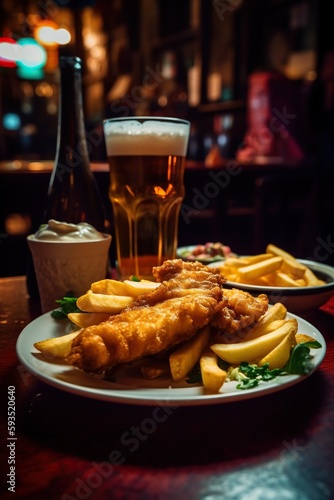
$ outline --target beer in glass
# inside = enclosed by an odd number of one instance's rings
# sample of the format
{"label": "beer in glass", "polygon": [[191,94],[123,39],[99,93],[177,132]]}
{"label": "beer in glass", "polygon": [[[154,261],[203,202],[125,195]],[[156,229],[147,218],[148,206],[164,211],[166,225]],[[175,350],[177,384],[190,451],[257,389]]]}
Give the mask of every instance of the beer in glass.
{"label": "beer in glass", "polygon": [[104,132],[110,171],[110,183],[109,194],[113,209],[117,255],[117,265],[122,280],[134,276],[140,279],[152,279],[152,267],[160,265],[166,260],[175,258],[177,245],[179,211],[184,195],[184,170],[190,125],[188,121],[174,118],[148,117],[128,117],[104,120]]}

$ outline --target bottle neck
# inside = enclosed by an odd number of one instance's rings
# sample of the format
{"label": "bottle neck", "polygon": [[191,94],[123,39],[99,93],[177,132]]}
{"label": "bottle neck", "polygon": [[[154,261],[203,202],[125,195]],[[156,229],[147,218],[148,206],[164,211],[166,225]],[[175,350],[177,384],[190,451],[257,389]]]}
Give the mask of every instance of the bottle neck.
{"label": "bottle neck", "polygon": [[62,164],[63,168],[73,169],[82,165],[84,168],[89,166],[89,158],[85,133],[83,109],[81,67],[81,62],[75,57],[71,57],[62,60],[60,66],[60,83],[59,104],[58,127],[56,164]]}

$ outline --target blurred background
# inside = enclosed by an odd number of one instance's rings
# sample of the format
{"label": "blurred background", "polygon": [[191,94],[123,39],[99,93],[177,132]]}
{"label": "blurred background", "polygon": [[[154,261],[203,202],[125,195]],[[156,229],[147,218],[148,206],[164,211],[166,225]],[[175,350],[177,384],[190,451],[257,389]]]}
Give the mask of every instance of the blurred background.
{"label": "blurred background", "polygon": [[37,229],[43,207],[56,147],[59,73],[58,64],[60,55],[77,55],[83,60],[83,90],[86,131],[91,161],[110,219],[112,219],[108,197],[108,175],[102,129],[102,119],[119,116],[160,115],[181,117],[191,120],[191,134],[187,156],[186,195],[180,221],[179,245],[221,241],[238,253],[261,252],[270,241],[304,258],[333,262],[333,178],[334,40],[328,3],[324,0],[80,0],[0,0],[0,276],[24,274],[27,260],[26,235]]}

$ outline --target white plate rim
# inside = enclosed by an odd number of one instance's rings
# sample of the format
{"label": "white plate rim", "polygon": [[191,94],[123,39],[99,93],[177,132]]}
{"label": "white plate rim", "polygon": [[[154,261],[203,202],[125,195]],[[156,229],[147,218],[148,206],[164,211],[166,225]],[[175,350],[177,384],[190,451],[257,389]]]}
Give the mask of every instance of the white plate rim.
{"label": "white plate rim", "polygon": [[28,372],[47,384],[61,390],[74,394],[94,399],[118,403],[154,406],[195,406],[228,403],[257,397],[285,389],[304,380],[317,370],[321,364],[326,354],[326,342],[320,331],[307,321],[289,312],[288,317],[297,318],[300,332],[305,333],[319,341],[322,347],[318,349],[312,349],[314,367],[308,375],[289,375],[277,378],[272,381],[260,383],[258,387],[248,390],[235,389],[236,382],[228,382],[223,385],[223,392],[216,394],[205,394],[202,387],[188,386],[184,388],[131,388],[99,379],[61,361],[47,360],[34,347],[35,342],[64,333],[64,322],[54,320],[49,313],[45,313],[28,324],[22,331],[17,340],[16,347],[17,356]]}

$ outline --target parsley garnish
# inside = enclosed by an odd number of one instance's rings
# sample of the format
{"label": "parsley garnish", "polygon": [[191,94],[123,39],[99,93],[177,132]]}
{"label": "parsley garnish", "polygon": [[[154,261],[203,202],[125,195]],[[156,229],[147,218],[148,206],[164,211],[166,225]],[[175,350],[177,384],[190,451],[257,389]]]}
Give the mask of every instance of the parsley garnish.
{"label": "parsley garnish", "polygon": [[246,362],[242,362],[239,367],[239,371],[244,374],[246,378],[242,378],[237,386],[238,389],[249,389],[258,386],[260,381],[268,381],[273,379],[282,374],[283,370],[278,368],[274,369],[269,369],[269,363],[261,366],[252,365]]}
{"label": "parsley garnish", "polygon": [[55,301],[60,304],[60,308],[57,309],[51,312],[52,319],[53,318],[57,320],[61,320],[66,319],[68,314],[72,312],[81,312],[81,310],[77,307],[76,303],[77,299],[78,298],[74,297],[72,292],[68,292],[62,299]]}

